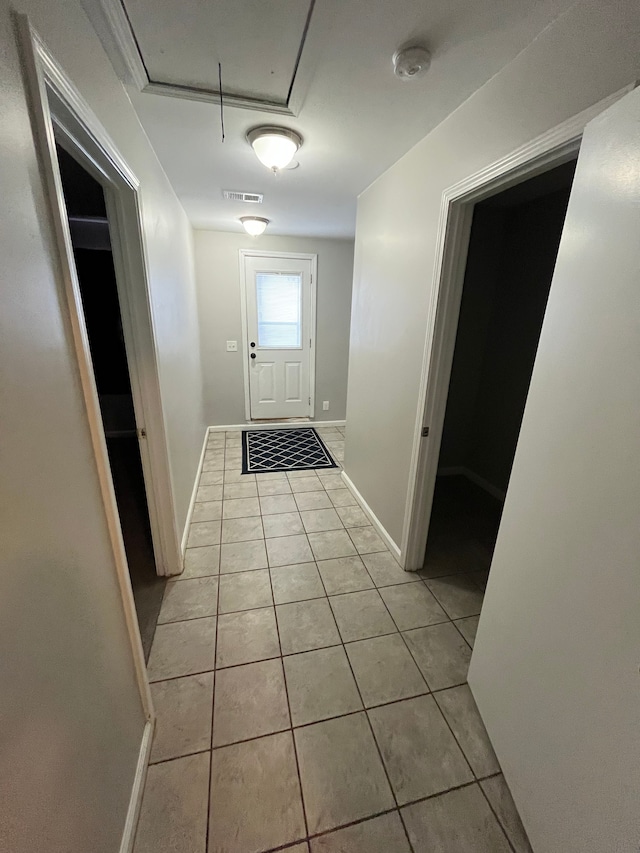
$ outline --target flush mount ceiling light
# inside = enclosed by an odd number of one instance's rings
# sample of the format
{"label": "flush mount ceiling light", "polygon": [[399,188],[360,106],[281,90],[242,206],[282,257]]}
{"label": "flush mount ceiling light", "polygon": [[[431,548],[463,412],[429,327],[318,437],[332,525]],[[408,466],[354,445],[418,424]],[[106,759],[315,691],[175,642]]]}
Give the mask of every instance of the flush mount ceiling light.
{"label": "flush mount ceiling light", "polygon": [[248,234],[252,236],[260,236],[265,230],[270,221],[266,218],[250,216],[240,217],[240,221]]}
{"label": "flush mount ceiling light", "polygon": [[277,174],[279,170],[285,169],[291,162],[302,143],[302,137],[296,132],[286,128],[273,126],[260,126],[248,131],[247,139],[259,160],[268,168]]}
{"label": "flush mount ceiling light", "polygon": [[431,64],[431,54],[424,46],[418,45],[414,45],[401,48],[395,52],[392,59],[395,75],[404,81],[414,80],[426,74]]}

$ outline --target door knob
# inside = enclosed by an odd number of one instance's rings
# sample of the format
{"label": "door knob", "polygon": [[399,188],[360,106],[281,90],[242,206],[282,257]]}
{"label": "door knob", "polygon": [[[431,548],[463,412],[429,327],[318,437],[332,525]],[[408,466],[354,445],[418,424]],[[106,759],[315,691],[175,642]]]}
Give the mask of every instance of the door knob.
{"label": "door knob", "polygon": [[256,358],[256,354],[255,353],[251,353],[250,357],[252,358],[250,359],[254,359]]}

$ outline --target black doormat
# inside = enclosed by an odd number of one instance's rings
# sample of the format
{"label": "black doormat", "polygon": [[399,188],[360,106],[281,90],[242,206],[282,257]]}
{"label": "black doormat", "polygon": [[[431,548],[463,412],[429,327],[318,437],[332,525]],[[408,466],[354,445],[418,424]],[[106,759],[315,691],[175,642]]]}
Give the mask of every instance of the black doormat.
{"label": "black doormat", "polygon": [[242,431],[242,474],[254,473],[306,470],[325,468],[338,468],[336,464],[314,428],[285,429]]}

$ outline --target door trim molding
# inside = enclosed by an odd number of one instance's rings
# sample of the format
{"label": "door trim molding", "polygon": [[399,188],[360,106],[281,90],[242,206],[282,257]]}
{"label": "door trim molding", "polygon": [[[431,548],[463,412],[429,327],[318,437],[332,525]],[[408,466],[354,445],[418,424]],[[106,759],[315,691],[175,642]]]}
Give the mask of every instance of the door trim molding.
{"label": "door trim molding", "polygon": [[[34,120],[37,125],[36,144],[50,199],[56,239],[60,255],[76,350],[92,432],[99,431],[100,439],[94,437],[94,449],[98,460],[106,453],[101,416],[96,391],[55,146],[58,141],[103,187],[110,230],[112,250],[137,427],[145,430],[146,438],[139,442],[157,571],[159,575],[170,575],[180,571],[180,554],[173,499],[173,490],[159,377],[157,343],[148,286],[148,265],[144,240],[139,181],[85,100],[39,36],[32,28],[26,15],[18,17]],[[92,422],[96,413],[100,424]]]}
{"label": "door trim molding", "polygon": [[120,846],[119,853],[132,853],[134,845],[135,837],[142,801],[150,758],[156,719],[152,718],[146,721],[139,752],[123,833]]}
{"label": "door trim molding", "polygon": [[246,357],[248,345],[246,278],[245,258],[266,258],[307,260],[311,261],[311,274],[310,291],[311,307],[310,328],[312,344],[310,352],[309,375],[310,418],[313,419],[315,414],[316,354],[316,330],[317,276],[317,254],[239,249],[239,272],[242,332],[245,415],[247,423],[251,423],[249,363]]}
{"label": "door trim molding", "polygon": [[[569,160],[577,153],[586,124],[636,86],[633,82],[479,171],[443,191],[436,240],[436,251],[432,280],[434,284],[427,316],[427,328],[423,354],[401,547],[402,563],[409,570],[418,569],[422,564],[425,550],[441,441],[466,263],[474,204],[512,186]],[[429,428],[428,438],[421,437],[424,426]]]}
{"label": "door trim molding", "polygon": [[195,476],[194,483],[185,521],[181,543],[181,548],[182,566],[184,566],[184,562],[190,525],[196,501],[197,492],[201,475],[208,443],[208,440],[211,427],[207,427],[205,431],[202,449],[198,465]]}
{"label": "door trim molding", "polygon": [[[25,71],[26,87],[30,97],[30,112],[34,130],[34,140],[48,200],[58,255],[59,273],[62,278],[68,306],[72,340],[76,355],[106,519],[142,706],[149,727],[154,719],[153,707],[109,463],[100,409],[91,362],[87,333],[81,306],[81,300],[55,147],[56,140],[54,126],[66,129],[68,136],[87,163],[91,174],[105,186],[105,181],[110,181],[114,207],[120,214],[125,212],[118,204],[124,191],[128,191],[137,208],[137,181],[88,106],[31,25],[27,16],[19,14],[16,18]],[[134,267],[134,241],[125,238],[122,242],[127,270],[135,273],[146,289],[145,267]],[[73,122],[84,146],[68,129]],[[115,232],[124,226],[123,219],[118,216]],[[138,230],[139,222],[136,217],[133,227]]]}

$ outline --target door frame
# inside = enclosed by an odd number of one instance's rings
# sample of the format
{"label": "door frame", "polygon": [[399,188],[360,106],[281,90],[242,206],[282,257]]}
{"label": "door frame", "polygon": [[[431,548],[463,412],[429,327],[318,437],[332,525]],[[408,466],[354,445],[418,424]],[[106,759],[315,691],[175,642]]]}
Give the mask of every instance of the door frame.
{"label": "door frame", "polygon": [[310,300],[311,304],[310,326],[311,340],[309,368],[310,379],[309,384],[310,408],[309,417],[313,419],[315,414],[316,331],[317,299],[317,254],[274,251],[267,251],[239,249],[239,270],[242,328],[244,393],[245,405],[245,416],[247,423],[251,422],[249,364],[246,356],[249,346],[247,321],[248,317],[247,306],[246,277],[245,258],[251,258],[307,260],[311,262]]}
{"label": "door frame", "polygon": [[430,300],[410,466],[401,548],[401,563],[406,570],[415,571],[422,566],[426,547],[456,338],[473,214],[475,204],[528,179],[569,161],[578,154],[585,125],[636,86],[630,84],[471,176],[445,189],[442,196],[436,240],[436,251],[433,278],[434,285]]}
{"label": "door frame", "polygon": [[55,236],[61,264],[83,390],[99,471],[107,464],[108,484],[103,485],[103,495],[108,516],[111,512],[112,483],[83,312],[55,146],[59,144],[80,163],[85,170],[101,184],[105,198],[127,358],[129,368],[157,573],[165,577],[181,572],[180,542],[176,525],[166,429],[159,378],[159,359],[148,282],[148,265],[143,235],[140,183],[87,103],[24,15],[18,18],[35,130],[35,141],[50,201]]}
{"label": "door frame", "polygon": [[[131,802],[138,804],[152,736],[154,713],[104,433],[56,151],[57,141],[102,185],[105,194],[122,317],[137,418],[143,413],[146,423],[154,425],[148,437],[149,450],[142,454],[143,441],[139,441],[146,483],[149,475],[153,487],[147,488],[157,567],[163,575],[175,572],[180,562],[158,373],[155,340],[148,289],[138,182],[96,117],[24,14],[16,17],[23,58],[36,149],[50,208],[60,272],[68,305],[69,318],[101,492],[140,695],[147,722]],[[125,836],[135,827],[136,814],[129,810]]]}

